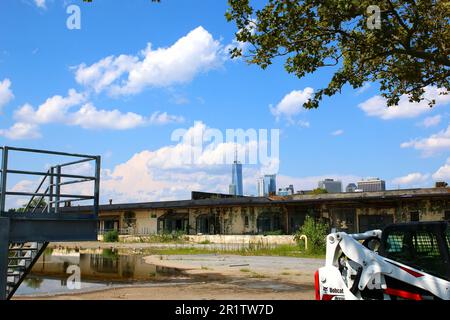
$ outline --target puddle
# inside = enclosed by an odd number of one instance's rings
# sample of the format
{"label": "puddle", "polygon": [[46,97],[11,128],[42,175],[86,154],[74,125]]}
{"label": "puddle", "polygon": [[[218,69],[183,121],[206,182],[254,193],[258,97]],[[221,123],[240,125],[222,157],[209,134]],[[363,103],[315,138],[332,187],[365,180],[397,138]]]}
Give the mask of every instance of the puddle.
{"label": "puddle", "polygon": [[[93,290],[122,285],[151,283],[158,282],[166,282],[176,279],[184,279],[182,270],[151,265],[144,262],[143,255],[120,255],[115,251],[108,249],[100,250],[99,253],[80,253],[79,251],[69,250],[48,249],[40,258],[36,263],[30,273],[17,290],[15,295],[30,295],[70,293]],[[73,272],[67,273],[69,266],[78,266],[80,271],[80,289],[69,289],[71,282],[69,278]]]}

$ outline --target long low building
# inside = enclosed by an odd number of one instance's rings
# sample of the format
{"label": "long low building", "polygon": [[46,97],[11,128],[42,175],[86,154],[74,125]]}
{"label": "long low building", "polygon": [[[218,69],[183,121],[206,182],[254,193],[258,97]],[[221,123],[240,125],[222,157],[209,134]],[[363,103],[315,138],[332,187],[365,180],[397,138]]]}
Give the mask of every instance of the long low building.
{"label": "long low building", "polygon": [[[297,231],[304,221],[307,215],[317,218],[322,218],[329,222],[330,227],[339,231],[359,232],[382,227],[393,222],[450,220],[450,188],[438,188],[394,190],[378,192],[343,193],[312,195],[296,195],[284,197],[229,197],[204,193],[193,193],[193,199],[189,200],[101,205],[99,217],[99,233],[117,229],[122,234],[146,235],[162,233],[183,232],[190,234],[222,234],[229,235],[252,234],[291,234]],[[69,208],[78,211],[90,211],[88,206]]]}

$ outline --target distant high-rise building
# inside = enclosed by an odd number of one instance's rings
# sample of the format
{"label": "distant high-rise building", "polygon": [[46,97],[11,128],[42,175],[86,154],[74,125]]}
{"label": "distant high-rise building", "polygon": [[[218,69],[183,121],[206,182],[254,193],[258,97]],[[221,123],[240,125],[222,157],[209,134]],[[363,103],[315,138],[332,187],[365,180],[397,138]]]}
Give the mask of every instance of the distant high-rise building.
{"label": "distant high-rise building", "polygon": [[243,194],[243,188],[242,169],[242,165],[237,159],[237,151],[235,151],[235,158],[232,167],[232,182],[229,187],[229,193],[235,195],[242,196]]}
{"label": "distant high-rise building", "polygon": [[289,185],[289,187],[287,188],[290,192],[291,196],[292,195],[295,193],[294,188],[294,186],[293,185]]}
{"label": "distant high-rise building", "polygon": [[264,191],[264,180],[261,176],[261,178],[258,178],[257,183],[257,188],[258,196],[261,197],[265,196]]}
{"label": "distant high-rise building", "polygon": [[234,184],[230,184],[229,187],[229,194],[232,195],[236,195],[236,186]]}
{"label": "distant high-rise building", "polygon": [[354,191],[358,188],[357,187],[355,183],[349,183],[346,188],[346,192],[356,192]]}
{"label": "distant high-rise building", "polygon": [[272,174],[274,175],[264,175],[263,182],[264,180],[264,195],[268,196],[266,195],[276,194],[277,189],[276,186],[276,174]]}
{"label": "distant high-rise building", "polygon": [[342,185],[341,181],[336,181],[333,179],[326,179],[322,181],[319,181],[318,186],[320,189],[324,189],[327,190],[328,193],[338,193],[342,192]]}
{"label": "distant high-rise building", "polygon": [[280,188],[278,191],[278,195],[283,196],[287,196],[292,195],[294,194],[294,190],[293,185],[289,185],[289,187],[284,188]]}
{"label": "distant high-rise building", "polygon": [[378,178],[369,178],[369,179],[358,181],[358,189],[362,190],[364,192],[368,192],[385,191],[386,189],[385,185],[385,181]]}

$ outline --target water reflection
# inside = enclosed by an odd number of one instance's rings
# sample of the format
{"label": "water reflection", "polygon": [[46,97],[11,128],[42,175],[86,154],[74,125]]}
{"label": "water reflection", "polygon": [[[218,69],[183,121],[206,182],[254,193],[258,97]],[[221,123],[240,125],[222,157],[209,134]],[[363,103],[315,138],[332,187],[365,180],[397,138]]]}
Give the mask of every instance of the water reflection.
{"label": "water reflection", "polygon": [[34,266],[31,272],[16,292],[16,295],[45,294],[61,293],[73,291],[67,288],[67,281],[70,275],[66,273],[69,266],[75,265],[80,267],[81,275],[81,289],[95,289],[120,284],[142,283],[167,279],[181,276],[182,272],[176,269],[157,266],[148,264],[144,262],[143,256],[139,255],[123,255],[109,249],[99,250],[94,253],[86,253],[72,250],[50,249],[45,252]]}

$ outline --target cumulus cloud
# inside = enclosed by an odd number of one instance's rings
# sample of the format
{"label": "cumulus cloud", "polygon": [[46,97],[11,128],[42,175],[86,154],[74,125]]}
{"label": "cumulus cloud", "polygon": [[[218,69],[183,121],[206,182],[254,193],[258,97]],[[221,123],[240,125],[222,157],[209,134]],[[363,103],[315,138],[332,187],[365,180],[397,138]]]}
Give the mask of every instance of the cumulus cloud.
{"label": "cumulus cloud", "polygon": [[86,129],[107,129],[124,130],[133,128],[144,125],[146,121],[144,117],[135,113],[130,112],[126,113],[123,113],[116,109],[111,111],[107,110],[98,110],[93,104],[89,103],[84,105],[77,111],[66,116],[65,122],[72,125],[77,125]]}
{"label": "cumulus cloud", "polygon": [[83,63],[77,67],[75,78],[78,83],[92,88],[97,93],[107,88],[125,73],[130,72],[139,60],[136,56],[121,55],[117,57],[109,56],[89,66]]}
{"label": "cumulus cloud", "polygon": [[13,93],[10,87],[11,87],[11,81],[7,78],[2,81],[0,81],[0,113],[2,109],[2,108],[11,101],[14,97]]}
{"label": "cumulus cloud", "polygon": [[22,122],[17,122],[7,129],[0,129],[0,135],[12,140],[35,139],[42,137],[39,130],[39,127],[35,124],[26,123]]}
{"label": "cumulus cloud", "polygon": [[285,117],[289,120],[291,120],[293,116],[297,115],[299,113],[303,110],[303,104],[310,100],[314,92],[313,88],[308,87],[303,90],[296,90],[292,91],[285,96],[275,107],[270,106],[271,113],[275,116],[278,121],[281,117]]}
{"label": "cumulus cloud", "polygon": [[30,104],[26,104],[18,109],[15,113],[14,118],[19,121],[38,124],[42,124],[56,122],[64,122],[68,112],[71,107],[78,105],[87,99],[84,95],[73,89],[69,89],[67,97],[56,95],[48,99],[35,110]]}
{"label": "cumulus cloud", "polygon": [[148,87],[165,87],[177,84],[190,82],[198,74],[220,67],[224,62],[223,47],[219,41],[214,39],[209,32],[200,26],[178,40],[171,47],[153,49],[151,43],[137,55],[121,55],[117,57],[109,56],[89,66],[82,64],[76,67],[75,78],[77,82],[98,92],[105,90],[114,95],[121,95],[136,94]]}
{"label": "cumulus cloud", "polygon": [[427,157],[438,153],[444,151],[450,150],[450,124],[447,128],[441,131],[426,138],[416,139],[411,140],[407,142],[401,143],[401,148],[413,148],[422,151],[423,156]]}
{"label": "cumulus cloud", "polygon": [[[244,157],[249,150],[256,147],[259,141],[247,141],[235,143],[211,139],[216,132],[201,122],[196,122],[193,126],[185,130],[172,139],[174,143],[155,150],[144,150],[134,155],[127,161],[103,172],[102,189],[105,199],[113,198],[115,202],[188,199],[192,190],[224,193],[228,193],[228,186],[231,182],[231,164],[234,159],[234,152],[236,147],[240,160],[245,162]],[[244,182],[246,194],[256,193],[256,178],[263,172],[275,173],[270,170],[277,170],[274,164],[278,164],[278,159],[271,159],[268,163],[244,166]]]}
{"label": "cumulus cloud", "polygon": [[438,169],[432,176],[432,178],[436,181],[441,181],[441,180],[445,181],[449,181],[450,179],[450,158],[448,158],[445,164]]}
{"label": "cumulus cloud", "polygon": [[368,116],[377,117],[386,120],[405,118],[413,118],[433,110],[428,105],[429,101],[433,100],[437,101],[435,107],[447,104],[450,102],[450,95],[444,95],[445,89],[432,86],[425,87],[425,93],[423,94],[424,100],[418,103],[414,102],[414,103],[409,102],[407,95],[402,95],[397,106],[387,107],[387,103],[385,98],[378,95],[371,98],[358,105],[358,107],[364,111]]}
{"label": "cumulus cloud", "polygon": [[405,176],[399,177],[392,180],[392,183],[395,185],[407,186],[411,187],[416,186],[423,186],[424,183],[426,183],[430,176],[429,174],[424,174],[416,172],[415,173],[411,173]]}
{"label": "cumulus cloud", "polygon": [[[45,124],[57,123],[80,127],[86,129],[98,129],[125,130],[147,125],[162,125],[172,123],[180,123],[184,121],[183,117],[157,111],[148,117],[131,112],[122,112],[116,109],[110,110],[98,109],[91,103],[85,103],[87,96],[78,92],[73,89],[69,89],[67,96],[56,95],[48,99],[42,104],[36,108],[29,104],[25,104],[15,112],[14,117],[17,122],[9,129],[0,130],[0,135],[16,140],[21,139],[33,139],[41,137],[39,130],[39,126]],[[80,107],[76,110],[72,110],[73,107]]]}

